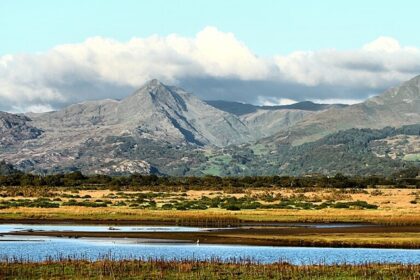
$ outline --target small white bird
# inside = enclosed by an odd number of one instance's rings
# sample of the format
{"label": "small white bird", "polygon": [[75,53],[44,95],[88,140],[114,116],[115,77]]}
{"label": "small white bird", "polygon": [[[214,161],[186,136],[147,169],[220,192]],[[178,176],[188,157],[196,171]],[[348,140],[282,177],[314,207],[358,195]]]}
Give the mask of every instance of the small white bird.
{"label": "small white bird", "polygon": [[200,244],[200,242],[198,238],[196,242],[197,246],[201,245]]}

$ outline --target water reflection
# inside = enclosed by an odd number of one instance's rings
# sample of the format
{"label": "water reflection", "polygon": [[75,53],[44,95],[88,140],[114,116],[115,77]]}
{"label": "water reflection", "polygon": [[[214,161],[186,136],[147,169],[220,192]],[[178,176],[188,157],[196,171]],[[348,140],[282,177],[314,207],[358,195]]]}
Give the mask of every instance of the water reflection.
{"label": "water reflection", "polygon": [[0,238],[0,257],[15,257],[38,261],[51,257],[69,256],[94,260],[99,257],[110,255],[114,258],[139,258],[146,259],[151,258],[174,259],[204,259],[217,258],[222,260],[239,259],[251,259],[255,261],[266,263],[281,261],[285,261],[295,264],[323,263],[327,264],[338,263],[363,263],[367,262],[390,263],[420,263],[420,250],[392,249],[339,248],[278,247],[260,246],[214,245],[201,244],[197,247],[196,242],[186,243],[178,243],[172,240],[164,240],[117,238],[82,238],[78,239],[34,237],[28,236],[11,236],[5,235]]}

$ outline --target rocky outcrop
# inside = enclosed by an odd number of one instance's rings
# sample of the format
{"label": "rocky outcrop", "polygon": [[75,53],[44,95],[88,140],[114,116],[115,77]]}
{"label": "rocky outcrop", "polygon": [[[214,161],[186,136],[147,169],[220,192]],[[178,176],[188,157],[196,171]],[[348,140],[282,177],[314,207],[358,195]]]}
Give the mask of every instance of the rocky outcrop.
{"label": "rocky outcrop", "polygon": [[30,118],[26,116],[22,115],[18,115],[2,112],[0,112],[0,146],[4,146],[16,144],[17,142],[30,139],[34,139],[38,137],[42,134],[42,130],[32,126]]}

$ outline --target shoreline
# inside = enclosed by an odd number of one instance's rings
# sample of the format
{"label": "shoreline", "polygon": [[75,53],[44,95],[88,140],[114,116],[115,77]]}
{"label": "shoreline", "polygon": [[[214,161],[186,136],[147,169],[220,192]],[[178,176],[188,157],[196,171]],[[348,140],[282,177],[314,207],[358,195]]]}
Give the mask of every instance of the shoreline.
{"label": "shoreline", "polygon": [[[174,240],[195,243],[198,239],[203,244],[247,245],[262,246],[324,247],[341,248],[389,248],[412,249],[420,249],[420,227],[412,226],[397,227],[395,226],[360,226],[358,227],[337,227],[333,228],[297,227],[253,227],[231,228],[216,229],[207,231],[191,232],[172,232],[168,231],[150,232],[126,232],[120,231],[98,232],[74,231],[26,231],[5,233],[4,235],[25,236],[40,236],[70,238],[123,238],[165,240]],[[405,242],[404,238],[409,235],[415,235],[415,238],[410,237],[411,242]]]}
{"label": "shoreline", "polygon": [[319,225],[326,226],[330,225],[357,226],[355,227],[364,226],[384,226],[381,224],[362,222],[347,222],[323,221],[319,222],[285,221],[236,221],[235,225],[230,226],[228,225],[212,226],[214,225],[204,226],[205,222],[193,221],[190,225],[185,225],[183,221],[169,220],[119,220],[79,219],[30,219],[26,218],[22,219],[2,219],[0,216],[0,225],[5,224],[52,225],[107,225],[111,226],[115,225],[124,226],[171,226],[194,227],[217,228],[226,228],[245,227],[254,226],[277,227],[289,226],[310,227],[314,225]]}

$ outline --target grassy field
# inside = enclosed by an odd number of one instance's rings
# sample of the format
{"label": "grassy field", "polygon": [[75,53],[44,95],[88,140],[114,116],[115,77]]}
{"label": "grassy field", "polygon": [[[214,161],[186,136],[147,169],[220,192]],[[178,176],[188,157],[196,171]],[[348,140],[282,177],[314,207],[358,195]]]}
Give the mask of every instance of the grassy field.
{"label": "grassy field", "polygon": [[[208,243],[271,245],[283,246],[287,245],[302,246],[420,248],[420,191],[416,189],[386,189],[382,188],[368,189],[292,189],[288,188],[268,189],[255,189],[239,192],[213,191],[153,191],[149,190],[137,191],[114,191],[106,189],[97,190],[48,188],[13,188],[0,190],[0,223],[54,223],[71,222],[78,223],[174,225],[210,227],[234,227],[248,225],[254,228],[213,233],[203,236],[188,234],[176,236],[169,232],[159,237],[157,233],[152,236],[129,236],[134,237],[194,240],[200,239]],[[287,229],[270,230],[266,228],[269,223],[344,223],[364,223],[375,224],[380,227],[366,227],[348,231],[332,230],[308,230],[292,232]],[[266,229],[255,229],[261,225]]]}
{"label": "grassy field", "polygon": [[110,190],[50,190],[46,191],[29,189],[16,193],[9,190],[0,191],[0,220],[36,220],[55,221],[66,220],[98,222],[105,221],[114,222],[123,221],[182,224],[217,226],[234,225],[244,222],[319,222],[323,223],[342,222],[371,223],[393,225],[420,225],[420,191],[415,189],[381,189],[355,190],[320,189],[307,189],[248,190],[242,193],[231,193],[211,191],[159,192],[146,191],[138,192],[114,192]]}
{"label": "grassy field", "polygon": [[[118,191],[106,189],[95,190],[68,188],[4,188],[0,189],[0,223],[59,223],[63,222],[117,224],[161,224],[212,227],[232,227],[221,231],[199,232],[135,232],[127,233],[115,231],[109,232],[60,232],[61,237],[118,237],[181,240],[194,242],[198,239],[203,243],[215,243],[284,246],[374,247],[395,248],[420,248],[420,191],[416,189],[377,188],[373,189],[325,189],[321,188],[293,189],[288,188],[266,189],[248,189],[244,191],[186,190],[166,190]],[[296,266],[284,263],[270,264],[260,264],[249,262],[194,261],[130,260],[117,261],[106,259],[93,262],[78,260],[51,260],[39,264],[18,260],[0,260],[0,279],[213,279],[409,279],[420,279],[420,265],[404,265],[400,264],[326,265]],[[375,224],[358,227],[324,228],[291,227],[280,223],[364,223]],[[36,235],[57,236],[57,232],[31,232],[15,233],[22,235]],[[276,227],[268,225],[275,222]]]}
{"label": "grassy field", "polygon": [[31,208],[23,207],[0,210],[0,221],[4,221],[8,222],[11,220],[20,221],[41,220],[45,222],[62,221],[67,221],[97,223],[105,222],[114,223],[141,223],[158,224],[162,223],[178,225],[236,226],[244,222],[293,222],[316,223],[370,223],[390,225],[420,225],[420,213],[416,211],[412,211],[403,209],[397,211],[389,210],[349,210],[335,209],[313,210],[289,210],[285,209],[275,210],[246,210],[232,211],[220,209],[198,210],[189,210],[185,211],[175,210],[166,210],[132,209],[124,207],[118,208],[106,207],[108,208],[93,208],[77,206],[68,206],[57,208]]}
{"label": "grassy field", "polygon": [[405,155],[403,159],[407,161],[419,161],[420,159],[420,154],[408,154],[406,155]]}
{"label": "grassy field", "polygon": [[42,263],[30,263],[18,261],[6,261],[0,262],[0,279],[7,279],[210,279],[254,279],[297,279],[301,280],[318,279],[340,279],[344,280],[367,279],[375,280],[400,279],[420,279],[420,265],[412,265],[392,264],[386,265],[374,264],[352,265],[318,265],[296,266],[285,263],[267,264],[258,264],[247,261],[220,262],[216,260],[210,261],[194,261],[130,260],[114,261],[105,259],[93,262],[77,260],[46,261]]}

